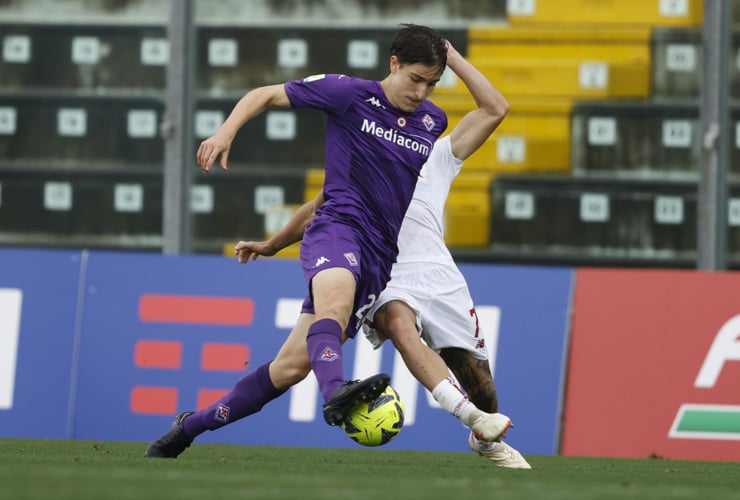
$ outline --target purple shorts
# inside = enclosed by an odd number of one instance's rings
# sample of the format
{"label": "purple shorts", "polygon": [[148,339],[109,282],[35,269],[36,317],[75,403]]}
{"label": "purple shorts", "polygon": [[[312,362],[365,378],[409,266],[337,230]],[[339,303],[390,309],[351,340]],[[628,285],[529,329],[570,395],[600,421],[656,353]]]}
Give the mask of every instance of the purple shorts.
{"label": "purple shorts", "polygon": [[309,285],[309,294],[303,303],[302,312],[314,313],[313,297],[310,284],[314,275],[324,269],[342,267],[353,273],[356,281],[356,290],[353,309],[353,318],[350,318],[346,332],[350,338],[354,338],[371,306],[384,289],[390,277],[390,270],[396,255],[392,252],[379,252],[370,245],[362,244],[362,238],[350,226],[322,217],[317,216],[306,229],[301,245],[300,257],[306,281]]}

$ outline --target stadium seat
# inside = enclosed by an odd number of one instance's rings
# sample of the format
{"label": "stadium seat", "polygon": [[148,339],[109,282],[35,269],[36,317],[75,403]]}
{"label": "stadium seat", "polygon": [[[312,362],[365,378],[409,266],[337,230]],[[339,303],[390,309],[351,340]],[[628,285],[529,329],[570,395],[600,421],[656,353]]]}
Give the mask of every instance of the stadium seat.
{"label": "stadium seat", "polygon": [[520,59],[525,58],[580,59],[586,61],[594,60],[617,61],[645,63],[649,61],[649,50],[650,29],[636,26],[615,27],[570,25],[534,26],[523,27],[490,25],[472,25],[468,31],[468,56],[475,59],[488,57]]}
{"label": "stadium seat", "polygon": [[[233,143],[230,155],[230,163],[240,164],[261,165],[271,164],[279,168],[307,168],[322,165],[324,160],[325,116],[321,113],[312,110],[300,109],[276,109],[267,111],[251,120],[242,127]],[[197,144],[211,136],[226,118],[235,104],[234,100],[227,98],[202,98],[197,101],[194,120],[195,135],[194,139]]]}
{"label": "stadium seat", "polygon": [[[647,63],[623,62],[584,61],[580,59],[492,58],[471,60],[489,80],[496,83],[501,92],[510,97],[538,97],[584,99],[629,98],[646,98],[649,93],[649,67]],[[464,95],[467,91],[461,83],[449,89],[439,89],[438,94]]]}
{"label": "stadium seat", "polygon": [[[264,216],[265,222],[265,230],[264,239],[268,239],[281,229],[295,213],[295,211],[301,206],[296,204],[282,204],[278,205],[273,205]],[[297,259],[300,255],[300,242],[297,242],[279,251],[273,258]],[[223,252],[226,257],[234,257],[236,242],[230,241],[223,245]],[[263,238],[255,238],[256,242]]]}
{"label": "stadium seat", "polygon": [[227,174],[217,169],[206,175],[202,174],[194,177],[191,185],[200,187],[210,193],[211,203],[204,206],[202,210],[196,210],[191,206],[194,245],[201,250],[221,253],[226,243],[249,239],[262,240],[280,229],[289,218],[296,205],[301,205],[305,188],[304,182],[305,174],[304,169],[278,168],[268,165],[244,167],[232,166]]}
{"label": "stadium seat", "polygon": [[323,188],[324,176],[324,168],[311,168],[306,171],[305,181],[304,186],[305,186],[304,193],[304,203],[314,199]]}
{"label": "stadium seat", "polygon": [[[648,96],[650,89],[649,78],[650,62],[649,29],[610,29],[566,26],[554,28],[550,27],[522,28],[491,26],[470,27],[468,52],[470,61],[477,67],[508,97],[528,97],[595,98],[643,98]],[[467,95],[467,90],[460,80],[453,85],[437,88],[438,95]]]}
{"label": "stadium seat", "polygon": [[577,175],[589,174],[619,176],[628,175],[697,178],[700,158],[700,128],[698,108],[695,103],[642,101],[638,102],[604,102],[580,102],[573,108],[572,125],[572,155],[573,173]]}
{"label": "stadium seat", "polygon": [[[398,30],[397,26],[382,28],[332,28],[329,36],[326,28],[305,26],[271,26],[264,27],[251,26],[247,29],[236,26],[201,27],[198,31],[197,88],[208,97],[236,99],[251,88],[303,78],[312,74],[331,73],[341,73],[362,78],[383,79],[388,73],[388,50],[392,36]],[[455,46],[465,50],[467,35],[464,29],[445,30],[445,35]]]}
{"label": "stadium seat", "polygon": [[[159,124],[164,107],[161,99],[136,97],[129,98],[63,95],[49,96],[42,100],[30,95],[0,95],[0,154],[5,165],[35,163],[64,169],[92,165],[99,169],[119,168],[125,171],[140,168],[161,171],[163,156],[163,142],[159,133]],[[11,124],[10,113],[14,117]]]}
{"label": "stadium seat", "polygon": [[[57,246],[116,247],[151,249],[159,249],[162,243],[162,174],[158,171],[121,173],[91,166],[70,171],[28,167],[4,172],[1,182],[0,242],[16,244],[22,243]],[[304,187],[304,171],[298,170],[253,167],[247,170],[234,169],[227,174],[215,171],[208,175],[195,175],[191,184],[192,246],[195,251],[220,252],[224,243],[238,239],[263,239],[289,215],[280,212],[301,203]]]}
{"label": "stadium seat", "polygon": [[603,26],[696,26],[701,25],[703,18],[703,0],[688,0],[681,2],[666,2],[662,0],[571,0],[564,2],[525,0],[510,0],[507,5],[507,18],[512,25],[536,25],[569,24],[574,25],[593,24]]}
{"label": "stadium seat", "polygon": [[0,41],[3,45],[3,52],[12,56],[0,58],[0,89],[26,92],[31,89],[46,89],[56,94],[65,93],[77,94],[82,90],[94,91],[97,95],[106,94],[121,95],[120,91],[133,96],[152,92],[160,96],[165,84],[165,71],[169,51],[166,39],[166,29],[161,26],[148,26],[57,24],[35,25],[15,24],[0,27]]}
{"label": "stadium seat", "polygon": [[543,176],[499,176],[492,184],[493,214],[491,228],[493,252],[503,255],[518,255],[552,260],[572,258],[604,260],[613,259],[665,262],[692,259],[696,242],[696,182],[678,181],[606,178],[605,179]]}
{"label": "stadium seat", "polygon": [[3,243],[61,247],[66,246],[84,247],[157,249],[161,247],[162,221],[162,175],[117,175],[90,169],[62,172],[37,167],[4,172],[2,179],[2,209],[0,213],[1,239]]}
{"label": "stadium seat", "polygon": [[[500,126],[481,148],[465,161],[464,170],[486,172],[495,175],[501,173],[569,172],[571,167],[570,148],[570,117],[572,102],[567,99],[530,99],[514,98],[508,99],[510,106],[509,113]],[[436,96],[432,99],[447,112],[449,121],[448,132],[471,110],[475,109],[475,104],[471,98]]]}
{"label": "stadium seat", "polygon": [[653,86],[652,97],[658,99],[695,98],[700,96],[702,78],[702,66],[703,56],[702,52],[701,29],[697,28],[657,28],[653,31],[652,40],[652,50],[653,54],[652,75]]}
{"label": "stadium seat", "polygon": [[[653,87],[652,96],[656,99],[667,99],[682,98],[695,99],[700,96],[702,86],[703,58],[703,50],[702,33],[700,28],[655,28],[652,39],[653,65],[652,73]],[[737,31],[730,39],[728,71],[729,75],[729,92],[731,97],[735,99],[740,98],[740,71],[737,63],[738,51],[740,51],[740,38]],[[740,2],[735,2],[735,16],[740,18]]]}
{"label": "stadium seat", "polygon": [[492,176],[484,172],[470,172],[464,169],[453,182],[445,207],[444,235],[446,244],[452,248],[487,247],[490,242],[489,236],[490,200],[490,184]]}

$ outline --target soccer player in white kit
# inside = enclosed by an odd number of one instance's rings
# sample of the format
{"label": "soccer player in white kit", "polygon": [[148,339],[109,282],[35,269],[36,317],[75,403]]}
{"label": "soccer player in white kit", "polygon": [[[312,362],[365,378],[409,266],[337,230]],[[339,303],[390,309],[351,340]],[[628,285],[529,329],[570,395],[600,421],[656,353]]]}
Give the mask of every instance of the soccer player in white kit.
{"label": "soccer player in white kit", "polygon": [[[374,348],[379,348],[389,337],[412,373],[433,395],[440,405],[456,416],[475,407],[489,413],[498,413],[497,396],[483,337],[480,331],[474,304],[466,282],[444,242],[443,231],[443,211],[451,184],[460,171],[467,150],[453,147],[457,127],[452,133],[438,140],[418,179],[414,196],[402,224],[398,239],[399,251],[397,262],[392,266],[391,279],[367,315],[363,329]],[[503,441],[489,442],[481,439],[471,431],[467,440],[471,449],[501,467],[527,469],[532,468],[518,451]],[[470,399],[456,387],[456,381],[449,376],[448,367],[460,381]]]}
{"label": "soccer player in white kit", "polygon": [[[448,135],[438,140],[420,173],[413,197],[400,229],[398,241],[399,253],[391,272],[391,279],[370,310],[363,329],[367,337],[377,349],[385,339],[391,339],[411,372],[433,395],[443,408],[464,422],[469,420],[468,415],[479,410],[496,414],[498,405],[495,388],[484,343],[479,331],[474,305],[465,280],[445,244],[443,234],[443,212],[451,184],[460,171],[463,161],[479,148],[498,126],[508,112],[508,102],[485,77],[448,44],[447,65],[465,82],[479,107],[466,115]],[[307,225],[313,213],[324,200],[321,192],[315,200],[304,205],[288,225],[266,242],[238,242],[236,251],[240,261],[245,262],[260,255],[272,255],[289,244],[300,239],[301,229]],[[531,468],[519,452],[501,440],[490,442],[480,439],[471,430],[468,440],[471,449],[501,467],[527,469]],[[448,371],[449,366],[471,399],[459,389]]]}

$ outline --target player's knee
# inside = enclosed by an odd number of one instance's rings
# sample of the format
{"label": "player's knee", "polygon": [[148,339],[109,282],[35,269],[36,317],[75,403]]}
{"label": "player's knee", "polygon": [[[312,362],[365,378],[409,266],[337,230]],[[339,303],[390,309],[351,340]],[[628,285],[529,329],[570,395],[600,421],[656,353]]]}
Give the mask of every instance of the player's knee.
{"label": "player's knee", "polygon": [[412,347],[416,344],[420,344],[419,334],[416,328],[416,321],[415,313],[407,306],[399,301],[392,301],[385,304],[377,311],[374,319],[375,327],[380,331],[395,344],[397,349],[399,346],[408,346]]}
{"label": "player's knee", "polygon": [[305,378],[311,370],[310,361],[296,358],[283,358],[277,357],[272,363],[270,367],[270,374],[272,381],[276,388],[285,389],[297,384]]}
{"label": "player's knee", "polygon": [[408,328],[408,325],[396,325],[396,328],[391,328],[387,336],[391,341],[396,349],[402,354],[425,348],[414,328]]}

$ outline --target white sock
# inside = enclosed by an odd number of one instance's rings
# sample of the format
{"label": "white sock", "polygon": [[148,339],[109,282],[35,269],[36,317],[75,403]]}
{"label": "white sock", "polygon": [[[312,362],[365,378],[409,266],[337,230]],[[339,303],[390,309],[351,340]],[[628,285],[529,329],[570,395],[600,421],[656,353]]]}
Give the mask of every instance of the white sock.
{"label": "white sock", "polygon": [[471,423],[480,413],[476,406],[472,403],[452,381],[449,377],[442,381],[433,389],[432,394],[435,399],[443,408],[463,422],[466,426],[470,427]]}

